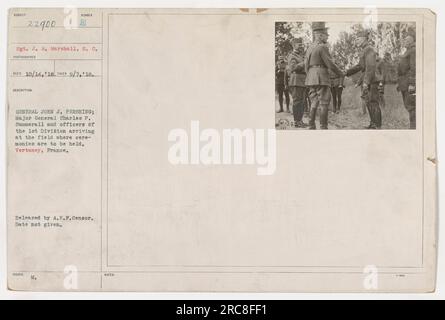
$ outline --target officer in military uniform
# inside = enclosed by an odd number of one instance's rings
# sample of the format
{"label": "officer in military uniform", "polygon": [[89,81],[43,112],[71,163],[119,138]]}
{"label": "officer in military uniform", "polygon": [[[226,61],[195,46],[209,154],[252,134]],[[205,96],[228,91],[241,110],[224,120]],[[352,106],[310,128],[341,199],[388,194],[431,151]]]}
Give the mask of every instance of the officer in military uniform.
{"label": "officer in military uniform", "polygon": [[406,48],[406,52],[400,57],[398,67],[398,89],[402,94],[404,105],[409,114],[410,124],[410,129],[416,129],[416,59],[416,55],[415,32],[410,30],[404,40],[404,45]]}
{"label": "officer in military uniform", "polygon": [[346,75],[350,76],[360,71],[363,71],[362,80],[362,96],[365,102],[370,118],[370,125],[366,128],[371,129],[380,129],[382,124],[382,117],[379,103],[378,82],[376,75],[376,54],[373,48],[368,43],[369,32],[366,30],[358,31],[357,38],[357,43],[362,49],[360,56],[359,63],[355,66],[346,71]]}
{"label": "officer in military uniform", "polygon": [[286,84],[288,81],[287,76],[286,63],[284,60],[280,60],[277,67],[276,66],[275,75],[275,79],[276,91],[278,95],[279,103],[280,107],[279,111],[276,112],[278,113],[283,112],[283,101],[284,103],[283,95],[286,103],[287,111],[289,111],[290,101],[289,93]]}
{"label": "officer in military uniform", "polygon": [[306,74],[304,67],[304,59],[303,38],[296,38],[291,41],[293,47],[293,51],[287,56],[288,64],[287,70],[288,74],[287,79],[288,81],[287,86],[291,95],[292,99],[294,122],[295,127],[300,128],[306,127],[306,124],[302,121],[304,113],[304,95],[306,88],[305,84]]}
{"label": "officer in military uniform", "polygon": [[320,107],[320,125],[321,129],[328,129],[328,109],[331,99],[330,85],[331,86],[329,71],[330,70],[339,76],[344,76],[343,72],[335,64],[332,60],[326,43],[329,35],[325,26],[325,22],[312,22],[312,29],[314,42],[307,51],[305,58],[306,79],[305,83],[309,88],[309,95],[311,103],[310,114],[310,129],[316,129],[315,121],[317,110]]}

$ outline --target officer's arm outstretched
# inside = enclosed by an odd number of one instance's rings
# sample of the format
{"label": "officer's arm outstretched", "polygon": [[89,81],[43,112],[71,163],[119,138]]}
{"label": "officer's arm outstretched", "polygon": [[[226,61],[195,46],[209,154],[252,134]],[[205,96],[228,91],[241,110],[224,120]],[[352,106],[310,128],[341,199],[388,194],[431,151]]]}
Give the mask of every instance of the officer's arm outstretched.
{"label": "officer's arm outstretched", "polygon": [[362,69],[362,67],[360,63],[350,68],[346,71],[346,76],[348,76],[348,77],[357,73],[358,71],[359,73]]}
{"label": "officer's arm outstretched", "polygon": [[340,77],[342,77],[345,75],[339,68],[332,60],[327,47],[325,46],[324,46],[321,48],[320,55],[323,61],[328,68],[329,69],[335,73]]}

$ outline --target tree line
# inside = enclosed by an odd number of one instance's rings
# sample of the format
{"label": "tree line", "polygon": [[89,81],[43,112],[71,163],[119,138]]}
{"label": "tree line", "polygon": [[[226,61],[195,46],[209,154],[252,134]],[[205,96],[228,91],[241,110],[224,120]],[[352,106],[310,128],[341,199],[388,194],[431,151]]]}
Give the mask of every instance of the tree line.
{"label": "tree line", "polygon": [[[379,56],[383,58],[388,52],[387,63],[388,81],[397,81],[397,67],[398,58],[403,52],[402,40],[410,29],[415,31],[415,22],[380,22],[375,24],[374,28],[370,29],[370,43],[375,49]],[[292,50],[291,40],[297,37],[301,37],[306,48],[312,43],[311,22],[276,22],[275,27],[275,58],[277,62],[282,57],[286,57]],[[344,70],[358,63],[360,50],[355,43],[356,34],[363,29],[362,24],[351,24],[350,29],[340,32],[337,39],[333,44],[329,44],[331,54],[335,62]]]}

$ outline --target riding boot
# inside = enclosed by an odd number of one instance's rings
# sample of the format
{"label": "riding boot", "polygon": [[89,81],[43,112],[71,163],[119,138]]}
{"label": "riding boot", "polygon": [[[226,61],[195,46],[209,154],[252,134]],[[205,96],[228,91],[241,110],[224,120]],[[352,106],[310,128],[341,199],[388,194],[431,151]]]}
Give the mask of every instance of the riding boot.
{"label": "riding boot", "polygon": [[324,106],[320,106],[320,125],[321,129],[328,129],[328,106],[326,105],[322,105]]}
{"label": "riding boot", "polygon": [[377,129],[380,129],[382,125],[382,115],[380,105],[377,103],[375,103],[373,110],[373,122]]}
{"label": "riding boot", "polygon": [[309,125],[309,129],[316,129],[316,125],[315,123],[317,108],[315,108],[311,107],[310,112],[309,119],[310,117]]}

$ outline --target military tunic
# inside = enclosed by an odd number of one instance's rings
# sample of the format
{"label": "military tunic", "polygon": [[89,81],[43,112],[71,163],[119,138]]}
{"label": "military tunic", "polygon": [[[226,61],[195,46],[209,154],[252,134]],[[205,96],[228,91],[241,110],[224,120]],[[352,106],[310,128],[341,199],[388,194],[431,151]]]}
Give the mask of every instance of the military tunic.
{"label": "military tunic", "polygon": [[362,96],[368,111],[370,118],[370,124],[369,128],[381,128],[382,122],[382,117],[379,103],[378,82],[376,75],[376,69],[377,65],[376,60],[376,54],[373,48],[369,45],[365,45],[362,50],[358,64],[347,71],[346,75],[349,76],[361,71],[362,73],[362,84],[363,88],[362,92]]}
{"label": "military tunic", "polygon": [[307,77],[306,78],[306,85],[309,86],[318,86],[316,85],[330,86],[330,79],[329,70],[340,76],[343,75],[340,69],[336,66],[331,57],[328,48],[326,44],[315,44],[308,48],[305,59],[305,65]]}
{"label": "military tunic", "polygon": [[331,99],[331,94],[330,90],[331,82],[328,69],[340,76],[344,75],[331,59],[327,45],[322,43],[314,43],[308,50],[305,57],[306,80],[305,84],[309,87],[309,95],[311,103],[310,118],[310,125],[311,129],[315,129],[315,118],[318,106],[320,109],[320,125],[322,129],[327,129],[328,123],[328,109]]}
{"label": "military tunic", "polygon": [[[292,51],[288,56],[288,84],[289,91],[292,97],[292,107],[293,111],[294,121],[296,125],[301,124],[302,119],[304,114],[304,93],[306,89],[305,82],[306,77],[306,73],[304,67],[304,58],[298,51]],[[296,59],[296,63],[292,63],[292,59]]]}
{"label": "military tunic", "polygon": [[[288,61],[288,69],[289,81],[288,85],[290,86],[294,86],[305,87],[306,71],[305,73],[304,66],[304,57],[297,52],[294,52],[294,51],[289,54],[287,59]],[[295,59],[297,62],[293,67],[290,60]]]}

